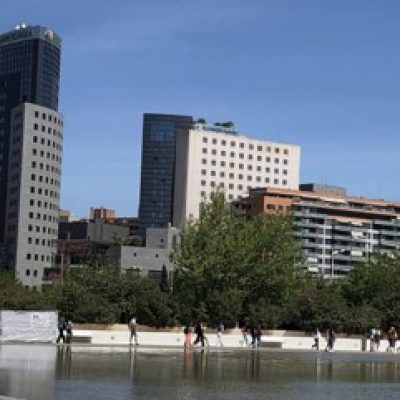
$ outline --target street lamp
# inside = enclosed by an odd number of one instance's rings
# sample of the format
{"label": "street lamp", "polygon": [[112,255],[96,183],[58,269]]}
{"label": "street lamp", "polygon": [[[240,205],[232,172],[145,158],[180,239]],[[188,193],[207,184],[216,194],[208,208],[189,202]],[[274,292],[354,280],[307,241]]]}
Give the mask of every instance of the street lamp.
{"label": "street lamp", "polygon": [[333,280],[334,276],[334,256],[336,255],[343,254],[348,250],[343,248],[342,248],[340,249],[332,249],[331,260],[331,277]]}

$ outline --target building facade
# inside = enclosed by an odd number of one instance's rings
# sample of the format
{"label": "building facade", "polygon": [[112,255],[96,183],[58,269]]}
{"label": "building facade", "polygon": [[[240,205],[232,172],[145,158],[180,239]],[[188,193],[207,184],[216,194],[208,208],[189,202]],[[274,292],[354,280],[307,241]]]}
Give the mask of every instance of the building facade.
{"label": "building facade", "polygon": [[206,200],[212,192],[218,189],[224,191],[227,200],[232,201],[247,195],[252,188],[266,186],[279,187],[297,190],[299,183],[300,155],[300,147],[296,145],[279,143],[249,138],[231,129],[196,123],[188,132],[181,132],[177,134],[176,155],[176,174],[174,192],[173,225],[181,228],[189,218],[198,218],[201,201]]}
{"label": "building facade", "polygon": [[58,107],[61,49],[61,41],[58,35],[48,28],[40,26],[32,26],[19,25],[13,30],[0,35],[0,244],[5,238],[5,216],[9,158],[11,113],[14,108],[24,102],[35,104],[57,111]]}
{"label": "building facade", "polygon": [[[59,198],[53,195],[59,195],[61,165],[63,118],[58,112],[58,101],[60,76],[61,40],[55,32],[43,26],[28,26],[21,24],[11,31],[0,35],[0,243],[1,263],[5,263],[16,270],[16,276],[28,286],[38,286],[41,277],[54,256],[54,248],[48,244],[57,236],[57,226],[53,227],[48,226],[50,217],[53,224],[58,217],[52,213],[58,210]],[[23,221],[29,219],[32,212],[40,217],[41,222],[33,224],[41,229],[56,229],[50,235],[41,231],[39,235],[27,234],[23,232],[26,227],[33,226],[32,221]],[[45,209],[43,204],[51,205],[52,209]],[[46,197],[45,192],[53,194],[52,198]],[[29,182],[34,175],[38,180]],[[28,248],[31,244],[35,245],[35,249]],[[41,220],[45,216],[48,220]],[[44,169],[40,170],[42,164]]]}
{"label": "building facade", "polygon": [[325,278],[332,279],[344,277],[356,263],[366,261],[375,253],[389,253],[400,249],[400,202],[385,201],[352,196],[348,196],[343,188],[308,184],[299,186],[301,190],[294,190],[269,187],[251,190],[249,196],[233,204],[234,208],[250,217],[262,213],[292,213],[294,235],[297,239],[302,250],[307,267],[310,272],[319,274]]}
{"label": "building facade", "polygon": [[155,114],[144,114],[143,124],[142,157],[139,215],[139,228],[143,235],[147,227],[165,227],[172,222],[174,191],[175,174],[176,138],[178,132],[187,132],[193,124],[193,118],[189,116],[177,115]]}
{"label": "building facade", "polygon": [[110,263],[119,267],[123,273],[139,273],[152,279],[157,282],[161,281],[163,272],[165,272],[171,283],[175,266],[171,259],[171,253],[176,246],[180,243],[180,230],[173,227],[165,228],[148,228],[146,231],[146,247],[116,245],[111,247],[107,252],[107,257]]}
{"label": "building facade", "polygon": [[24,103],[13,109],[11,121],[10,150],[7,201],[6,228],[5,236],[9,252],[9,264],[15,271],[16,276],[25,286],[40,286],[47,270],[51,269],[55,263],[58,229],[58,221],[60,194],[61,166],[62,162],[63,123],[62,116],[54,110],[29,103]]}
{"label": "building facade", "polygon": [[89,218],[92,219],[106,219],[104,220],[110,219],[114,219],[115,217],[115,210],[102,207],[97,208],[91,207],[90,209],[90,213]]}

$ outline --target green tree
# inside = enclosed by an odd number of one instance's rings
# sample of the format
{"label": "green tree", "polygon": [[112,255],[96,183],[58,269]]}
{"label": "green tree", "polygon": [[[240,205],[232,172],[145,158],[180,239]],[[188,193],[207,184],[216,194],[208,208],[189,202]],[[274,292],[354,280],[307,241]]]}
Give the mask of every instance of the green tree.
{"label": "green tree", "polygon": [[[243,312],[248,315],[257,308],[259,316],[262,309],[264,314],[275,306],[281,306],[288,298],[301,274],[300,270],[294,266],[294,262],[299,253],[293,238],[291,217],[280,215],[260,215],[249,220],[235,213],[226,202],[223,193],[215,192],[210,198],[209,202],[202,204],[199,219],[188,223],[182,233],[181,244],[172,255],[177,266],[174,285],[174,297],[179,307],[180,315],[185,320],[196,318],[214,323],[223,318],[233,324]],[[281,322],[275,318],[277,324]]]}

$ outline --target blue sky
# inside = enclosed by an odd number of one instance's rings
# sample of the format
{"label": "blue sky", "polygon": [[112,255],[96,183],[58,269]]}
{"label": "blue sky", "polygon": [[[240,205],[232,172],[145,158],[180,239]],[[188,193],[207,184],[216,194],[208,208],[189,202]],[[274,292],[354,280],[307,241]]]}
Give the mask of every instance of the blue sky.
{"label": "blue sky", "polygon": [[142,113],[146,112],[177,113],[203,117],[210,121],[233,120],[239,130],[253,137],[299,144],[302,148],[301,180],[342,185],[352,194],[400,201],[400,189],[396,178],[400,172],[400,51],[400,2],[396,0],[98,0],[0,0],[0,31],[8,31],[19,21],[46,25],[57,31],[63,39],[62,81],[60,110],[66,118],[61,206],[83,217],[87,215],[90,206],[114,207],[119,215],[137,215],[140,178]]}

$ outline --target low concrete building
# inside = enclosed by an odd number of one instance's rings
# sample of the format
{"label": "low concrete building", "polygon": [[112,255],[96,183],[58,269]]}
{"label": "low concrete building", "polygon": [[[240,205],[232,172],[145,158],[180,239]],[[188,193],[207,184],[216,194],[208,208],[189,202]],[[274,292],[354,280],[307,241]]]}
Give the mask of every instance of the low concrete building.
{"label": "low concrete building", "polygon": [[111,263],[118,266],[125,273],[139,273],[148,276],[156,281],[160,281],[162,276],[163,270],[167,272],[169,278],[171,279],[175,266],[170,259],[171,253],[175,246],[179,244],[180,230],[173,227],[165,228],[150,228],[146,230],[146,247],[116,245],[111,247],[107,252],[107,258]]}

